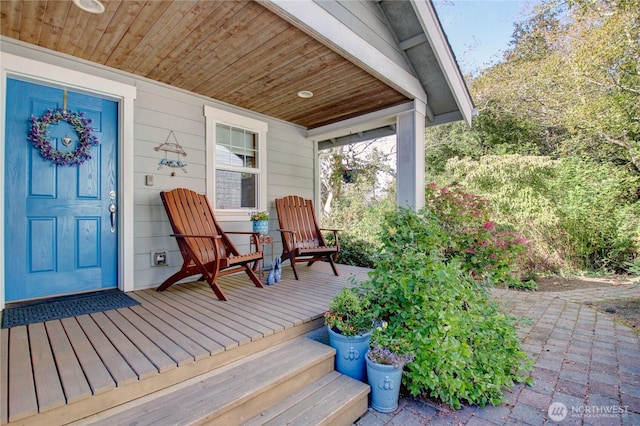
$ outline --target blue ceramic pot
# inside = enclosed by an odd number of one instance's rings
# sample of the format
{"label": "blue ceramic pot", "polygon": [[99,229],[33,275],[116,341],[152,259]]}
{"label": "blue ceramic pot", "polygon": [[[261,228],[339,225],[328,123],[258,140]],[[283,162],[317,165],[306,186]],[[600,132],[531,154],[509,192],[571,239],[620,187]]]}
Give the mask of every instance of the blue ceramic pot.
{"label": "blue ceramic pot", "polygon": [[371,407],[377,411],[384,413],[394,412],[398,406],[399,394],[403,368],[390,365],[374,363],[365,355],[368,380],[371,390]]}
{"label": "blue ceramic pot", "polygon": [[264,234],[268,234],[268,227],[269,221],[267,220],[259,220],[257,221],[253,221],[253,232],[260,232]]}
{"label": "blue ceramic pot", "polygon": [[336,371],[363,382],[366,382],[366,370],[365,355],[369,348],[371,332],[366,333],[362,335],[352,336],[346,337],[341,334],[335,332],[327,325],[330,346],[336,349],[335,364]]}

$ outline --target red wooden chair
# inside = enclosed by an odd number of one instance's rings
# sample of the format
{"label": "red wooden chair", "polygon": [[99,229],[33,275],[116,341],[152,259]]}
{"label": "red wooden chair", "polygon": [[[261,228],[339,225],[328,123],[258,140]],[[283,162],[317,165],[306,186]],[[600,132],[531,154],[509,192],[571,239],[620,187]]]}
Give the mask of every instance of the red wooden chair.
{"label": "red wooden chair", "polygon": [[249,265],[263,258],[263,251],[258,251],[247,254],[240,254],[226,234],[243,234],[252,235],[255,248],[260,247],[258,240],[260,234],[252,232],[224,232],[217,222],[206,196],[184,188],[178,188],[167,192],[161,192],[160,195],[169,219],[183,259],[183,264],[180,270],[171,276],[158,287],[156,291],[163,291],[178,281],[196,274],[201,274],[206,281],[220,300],[228,300],[216,281],[218,277],[244,270],[256,287],[264,287]]}
{"label": "red wooden chair", "polygon": [[[295,263],[307,262],[309,267],[316,261],[324,261],[329,262],[335,275],[339,275],[335,262],[339,251],[338,230],[330,229],[322,229],[318,226],[312,202],[298,196],[288,196],[275,200],[276,207],[282,240],[283,249],[282,260],[289,259],[296,279],[299,279]],[[331,246],[327,245],[322,235],[322,231],[328,231],[333,232],[335,245]]]}

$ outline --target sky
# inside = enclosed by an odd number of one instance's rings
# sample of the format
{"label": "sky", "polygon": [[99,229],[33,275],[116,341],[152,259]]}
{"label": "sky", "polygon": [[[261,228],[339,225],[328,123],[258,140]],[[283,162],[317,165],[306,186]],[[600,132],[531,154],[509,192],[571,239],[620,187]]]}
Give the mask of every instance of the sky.
{"label": "sky", "polygon": [[503,52],[508,49],[514,27],[513,23],[523,20],[527,13],[531,8],[531,3],[527,0],[432,0],[463,75],[473,74],[501,60]]}

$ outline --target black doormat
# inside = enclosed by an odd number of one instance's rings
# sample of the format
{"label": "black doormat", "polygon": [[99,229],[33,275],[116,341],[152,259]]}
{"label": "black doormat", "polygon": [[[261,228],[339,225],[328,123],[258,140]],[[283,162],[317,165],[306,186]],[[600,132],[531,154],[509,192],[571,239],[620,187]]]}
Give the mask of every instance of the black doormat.
{"label": "black doormat", "polygon": [[139,305],[138,301],[119,290],[115,289],[91,293],[62,297],[41,301],[20,303],[13,306],[5,307],[3,315],[1,328],[6,328],[59,319],[109,310]]}

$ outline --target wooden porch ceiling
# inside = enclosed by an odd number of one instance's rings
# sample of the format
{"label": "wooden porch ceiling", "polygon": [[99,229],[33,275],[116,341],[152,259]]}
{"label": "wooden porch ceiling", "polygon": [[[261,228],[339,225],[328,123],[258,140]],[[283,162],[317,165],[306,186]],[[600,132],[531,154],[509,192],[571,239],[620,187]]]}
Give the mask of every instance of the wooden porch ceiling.
{"label": "wooden porch ceiling", "polygon": [[[107,9],[101,16],[85,12],[74,6],[71,1],[31,0],[1,0],[0,5],[0,33],[4,36],[118,69],[300,125],[310,129],[406,102],[408,98],[256,2],[249,0],[201,1],[193,0],[165,1],[101,0]],[[302,90],[312,91],[315,95],[309,99],[298,98],[297,93]]]}

